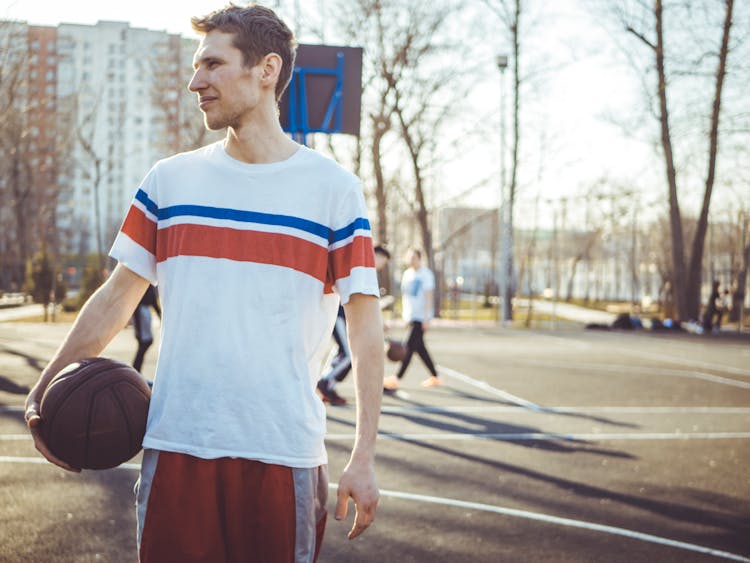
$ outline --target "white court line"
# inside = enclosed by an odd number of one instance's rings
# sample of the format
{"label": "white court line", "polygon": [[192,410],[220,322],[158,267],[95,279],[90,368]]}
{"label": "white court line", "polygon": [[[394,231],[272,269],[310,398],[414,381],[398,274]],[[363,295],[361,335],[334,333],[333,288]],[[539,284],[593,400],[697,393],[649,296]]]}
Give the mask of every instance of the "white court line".
{"label": "white court line", "polygon": [[692,366],[704,369],[711,369],[748,377],[750,377],[750,371],[740,368],[695,360],[681,358],[652,352],[638,351],[621,350],[619,351],[631,355],[640,356],[646,358],[650,358],[668,362],[679,365]]}
{"label": "white court line", "polygon": [[[647,542],[710,555],[721,558],[750,563],[750,559],[740,555],[707,547],[617,527],[516,509],[439,497],[387,490],[379,490],[381,496],[426,503],[487,512],[553,524],[615,535]],[[0,456],[0,462],[42,464],[51,465],[44,459],[40,457],[29,458],[23,457]],[[117,469],[139,470],[141,465],[133,462],[120,465]],[[336,483],[330,483],[329,488],[335,490],[339,489]]]}
{"label": "white court line", "polygon": [[[750,414],[750,407],[662,407],[656,406],[652,407],[628,406],[606,406],[576,407],[561,406],[557,407],[542,407],[542,412],[549,414],[586,414],[594,412],[601,413],[640,414]],[[518,406],[481,405],[451,406],[414,406],[382,406],[381,413],[387,414],[409,412],[424,412],[445,413],[456,412],[462,413],[473,412],[504,413],[529,413],[528,409]]]}
{"label": "white court line", "polygon": [[[712,407],[690,406],[587,406],[583,407],[563,406],[539,407],[542,412],[553,414],[581,414],[594,413],[647,414],[750,414],[750,407]],[[486,412],[509,413],[527,413],[528,409],[521,406],[483,405],[425,406],[382,406],[381,413],[395,413],[416,411],[421,412]],[[24,408],[20,406],[0,406],[0,412],[24,412]]]}
{"label": "white court line", "polygon": [[[446,498],[408,493],[398,491],[380,490],[381,496],[461,508],[488,512],[520,518],[610,534],[695,552],[707,554],[717,557],[738,561],[750,562],[748,558],[732,553],[694,544],[670,539],[622,528],[544,514],[505,507],[463,501]],[[336,488],[335,484],[330,484],[330,488]]]}
{"label": "white court line", "polygon": [[544,408],[532,402],[526,400],[494,387],[483,381],[477,380],[467,375],[447,367],[442,366],[438,366],[439,372],[478,388],[488,393],[525,408],[536,411],[544,410]]}
{"label": "white court line", "polygon": [[[569,441],[607,441],[670,440],[705,439],[750,439],[750,432],[684,432],[642,433],[546,433],[540,432],[526,433],[400,433],[380,432],[377,440],[415,440],[448,441],[481,439],[486,440],[513,441],[554,441],[558,440]],[[355,440],[356,434],[326,434],[326,440]]]}
{"label": "white court line", "polygon": [[[546,433],[542,432],[524,433],[395,433],[384,431],[380,431],[377,439],[449,441],[483,439],[506,441],[551,441],[555,440],[574,441],[592,441],[611,440],[616,441],[635,440],[673,440],[696,439],[750,439],[750,432],[689,432],[637,433]],[[24,441],[32,439],[30,434],[0,434],[0,441]],[[355,433],[340,433],[338,434],[326,434],[325,440],[355,440]]]}
{"label": "white court line", "polygon": [[[750,389],[750,382],[741,381],[708,373],[696,371],[683,371],[672,369],[668,369],[645,366],[582,363],[574,365],[574,369],[578,371],[613,372],[623,375],[642,375],[651,374],[676,377],[695,378],[722,384],[746,389]],[[568,363],[537,361],[523,362],[527,366],[541,366],[549,368],[560,367],[569,369],[572,366]]]}

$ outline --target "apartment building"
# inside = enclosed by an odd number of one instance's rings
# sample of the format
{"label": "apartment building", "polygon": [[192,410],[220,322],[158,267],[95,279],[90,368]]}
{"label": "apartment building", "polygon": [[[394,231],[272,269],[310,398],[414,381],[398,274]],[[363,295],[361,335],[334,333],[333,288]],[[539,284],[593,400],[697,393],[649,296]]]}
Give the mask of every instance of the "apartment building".
{"label": "apartment building", "polygon": [[25,150],[38,190],[55,190],[57,205],[48,222],[54,222],[62,252],[84,253],[108,250],[139,182],[157,160],[173,153],[194,148],[215,138],[205,134],[197,104],[186,88],[192,69],[192,57],[198,42],[165,32],[131,27],[127,22],[101,21],[94,25],[62,24],[56,27],[26,26],[27,48],[26,126],[31,139]]}

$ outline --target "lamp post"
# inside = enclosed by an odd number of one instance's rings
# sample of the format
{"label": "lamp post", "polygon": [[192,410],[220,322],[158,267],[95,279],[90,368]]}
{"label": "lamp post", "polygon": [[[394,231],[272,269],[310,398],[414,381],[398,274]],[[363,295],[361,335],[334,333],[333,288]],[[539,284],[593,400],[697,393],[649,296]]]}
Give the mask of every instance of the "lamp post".
{"label": "lamp post", "polygon": [[507,220],[508,206],[505,183],[506,169],[505,161],[506,157],[505,136],[505,71],[508,65],[508,56],[499,54],[496,58],[496,63],[500,73],[500,134],[501,138],[500,149],[500,162],[501,166],[500,179],[499,231],[500,237],[500,251],[499,302],[500,313],[498,317],[503,325],[512,318],[509,300],[506,299],[509,289],[510,282],[509,275],[509,261],[511,249],[509,247],[510,238],[508,233],[509,221]]}

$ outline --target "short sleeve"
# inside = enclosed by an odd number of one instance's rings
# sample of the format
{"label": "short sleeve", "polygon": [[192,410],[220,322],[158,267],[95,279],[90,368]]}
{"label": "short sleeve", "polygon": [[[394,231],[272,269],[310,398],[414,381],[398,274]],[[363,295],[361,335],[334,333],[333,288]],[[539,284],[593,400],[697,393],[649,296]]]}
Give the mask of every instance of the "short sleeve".
{"label": "short sleeve", "polygon": [[110,256],[126,267],[147,280],[153,285],[157,284],[156,268],[158,212],[158,206],[156,196],[156,169],[152,169],[139,187],[132,201],[121,227],[110,251]]}
{"label": "short sleeve", "polygon": [[431,291],[435,289],[435,278],[433,272],[426,268],[423,271],[423,282],[425,291]]}
{"label": "short sleeve", "polygon": [[347,303],[351,295],[358,293],[379,297],[379,289],[375,267],[371,230],[361,185],[357,182],[345,192],[338,204],[329,236],[327,285],[332,287],[339,295],[342,304]]}

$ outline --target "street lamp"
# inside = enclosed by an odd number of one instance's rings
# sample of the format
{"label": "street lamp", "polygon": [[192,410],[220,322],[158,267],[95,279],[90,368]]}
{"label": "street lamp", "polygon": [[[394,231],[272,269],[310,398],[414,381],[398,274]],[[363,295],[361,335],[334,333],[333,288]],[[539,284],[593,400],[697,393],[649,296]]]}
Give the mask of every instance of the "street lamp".
{"label": "street lamp", "polygon": [[507,297],[510,283],[509,274],[509,262],[511,249],[509,247],[510,238],[508,232],[509,222],[506,217],[508,212],[507,208],[505,179],[506,173],[505,155],[506,151],[505,142],[505,71],[508,65],[508,56],[499,54],[496,58],[496,63],[500,73],[500,132],[501,140],[500,147],[501,155],[499,222],[500,248],[499,301],[500,314],[499,318],[502,324],[513,317],[510,308],[510,303]]}

